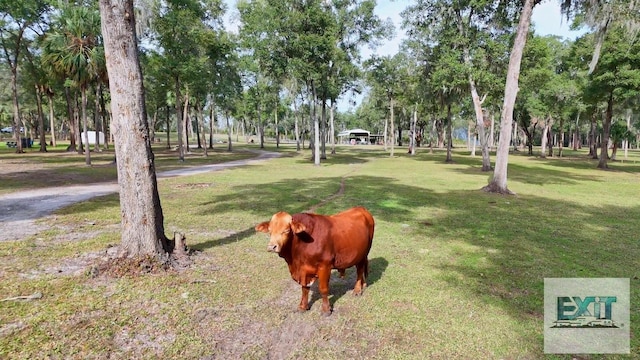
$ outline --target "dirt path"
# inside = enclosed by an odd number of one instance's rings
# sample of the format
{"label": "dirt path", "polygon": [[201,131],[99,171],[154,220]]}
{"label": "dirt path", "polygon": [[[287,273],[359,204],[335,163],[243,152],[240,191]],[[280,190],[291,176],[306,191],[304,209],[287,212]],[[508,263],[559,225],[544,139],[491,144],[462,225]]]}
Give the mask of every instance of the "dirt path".
{"label": "dirt path", "polygon": [[[45,224],[36,224],[36,220],[52,214],[56,210],[75,203],[85,201],[95,197],[111,194],[120,191],[117,182],[108,182],[86,185],[55,187],[21,191],[0,196],[0,241],[19,240],[37,233],[47,227]],[[248,159],[161,172],[157,174],[158,179],[180,176],[193,175],[247,165],[280,156],[279,153],[260,151],[256,158]]]}

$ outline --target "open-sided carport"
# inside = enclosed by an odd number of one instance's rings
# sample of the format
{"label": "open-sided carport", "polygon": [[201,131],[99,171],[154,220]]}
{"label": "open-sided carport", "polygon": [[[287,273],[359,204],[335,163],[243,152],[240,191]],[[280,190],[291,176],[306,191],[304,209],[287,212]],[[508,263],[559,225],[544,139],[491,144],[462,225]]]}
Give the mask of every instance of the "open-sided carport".
{"label": "open-sided carport", "polygon": [[362,129],[353,129],[347,130],[342,131],[338,134],[339,142],[342,143],[346,143],[357,144],[362,143],[371,144],[370,137],[370,132],[366,130]]}

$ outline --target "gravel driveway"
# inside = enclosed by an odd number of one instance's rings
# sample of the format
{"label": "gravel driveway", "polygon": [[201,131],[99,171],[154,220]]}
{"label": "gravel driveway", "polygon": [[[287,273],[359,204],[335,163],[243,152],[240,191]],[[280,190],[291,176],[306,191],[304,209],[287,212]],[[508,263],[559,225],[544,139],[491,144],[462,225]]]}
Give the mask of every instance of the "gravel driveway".
{"label": "gravel driveway", "polygon": [[[116,193],[120,190],[117,182],[107,182],[87,185],[77,185],[36,189],[16,192],[0,196],[0,241],[13,240],[19,240],[37,233],[48,226],[42,224],[36,224],[36,220],[52,214],[56,210],[75,203],[85,201],[95,197]],[[280,156],[280,153],[260,151],[256,158],[248,159],[161,172],[157,174],[158,179],[180,176],[193,175],[247,165]]]}

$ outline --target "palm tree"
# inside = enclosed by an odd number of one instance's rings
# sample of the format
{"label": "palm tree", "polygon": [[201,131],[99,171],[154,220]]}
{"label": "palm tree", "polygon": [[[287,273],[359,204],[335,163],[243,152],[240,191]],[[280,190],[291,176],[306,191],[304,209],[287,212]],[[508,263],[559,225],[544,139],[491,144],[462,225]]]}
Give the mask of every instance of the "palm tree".
{"label": "palm tree", "polygon": [[88,7],[70,6],[63,9],[60,14],[55,20],[54,30],[48,34],[45,40],[45,56],[49,62],[57,71],[63,74],[76,86],[81,90],[81,113],[83,125],[86,164],[91,165],[90,152],[88,141],[86,108],[87,104],[87,90],[92,82],[96,81],[100,73],[104,73],[104,52],[100,39],[100,15],[97,9]]}
{"label": "palm tree", "polygon": [[[27,82],[34,88],[37,106],[38,128],[38,136],[40,140],[40,152],[47,152],[44,124],[44,117],[42,109],[42,98],[44,94],[46,94],[48,88],[47,83],[48,74],[46,72],[46,67],[42,66],[42,58],[34,51],[37,54],[32,54],[32,49],[28,46],[26,46],[24,51],[27,62],[25,67],[29,75]],[[52,125],[52,133],[53,135],[53,122]]]}
{"label": "palm tree", "polygon": [[17,153],[23,153],[20,130],[22,123],[18,98],[18,89],[17,85],[18,79],[19,63],[22,57],[22,51],[25,47],[26,33],[32,30],[32,28],[43,21],[46,13],[50,7],[48,3],[42,0],[23,0],[21,1],[3,1],[0,5],[0,45],[2,62],[8,66],[11,74],[10,82],[11,86],[13,105],[13,120],[14,134],[17,145],[16,150]]}

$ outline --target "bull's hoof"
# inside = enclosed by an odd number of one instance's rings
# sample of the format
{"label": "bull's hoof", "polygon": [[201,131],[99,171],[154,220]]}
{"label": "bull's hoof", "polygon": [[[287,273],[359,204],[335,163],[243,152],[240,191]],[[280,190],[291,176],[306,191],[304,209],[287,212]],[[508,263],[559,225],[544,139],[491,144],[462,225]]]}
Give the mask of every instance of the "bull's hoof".
{"label": "bull's hoof", "polygon": [[[367,284],[365,283],[361,286],[356,286],[353,291],[353,295],[355,296],[359,296],[363,294],[364,290],[367,286]],[[356,285],[358,285],[357,283]]]}
{"label": "bull's hoof", "polygon": [[331,315],[332,314],[332,310],[324,311],[325,310],[321,311],[321,315],[324,317],[327,317]]}
{"label": "bull's hoof", "polygon": [[302,313],[303,313],[309,310],[309,307],[300,306],[297,308],[297,312]]}

